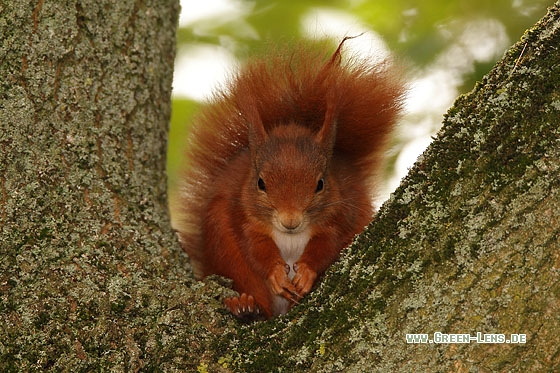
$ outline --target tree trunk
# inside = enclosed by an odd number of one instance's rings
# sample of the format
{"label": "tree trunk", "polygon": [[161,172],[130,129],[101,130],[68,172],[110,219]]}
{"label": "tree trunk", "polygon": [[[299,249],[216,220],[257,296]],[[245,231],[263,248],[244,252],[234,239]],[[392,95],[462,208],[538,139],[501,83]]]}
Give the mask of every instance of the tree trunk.
{"label": "tree trunk", "polygon": [[157,366],[168,353],[184,347],[185,338],[177,341],[172,333],[162,342],[167,323],[158,319],[170,306],[168,300],[182,307],[190,273],[169,226],[166,202],[165,160],[178,5],[178,1],[17,1],[0,3],[0,236],[0,371],[54,370],[87,371],[111,367],[117,370],[134,370],[149,363]]}
{"label": "tree trunk", "polygon": [[[462,370],[553,370],[560,365],[557,337],[560,333],[559,311],[560,117],[560,3],[515,46],[472,93],[459,99],[446,118],[443,130],[366,231],[327,274],[323,282],[288,315],[267,322],[241,326],[220,306],[227,289],[215,281],[195,282],[169,226],[166,204],[164,164],[178,2],[86,1],[51,2],[40,0],[0,4],[0,155],[0,371],[56,370],[80,371],[195,370],[280,371]],[[406,344],[405,333],[470,333],[527,334],[525,344]]]}

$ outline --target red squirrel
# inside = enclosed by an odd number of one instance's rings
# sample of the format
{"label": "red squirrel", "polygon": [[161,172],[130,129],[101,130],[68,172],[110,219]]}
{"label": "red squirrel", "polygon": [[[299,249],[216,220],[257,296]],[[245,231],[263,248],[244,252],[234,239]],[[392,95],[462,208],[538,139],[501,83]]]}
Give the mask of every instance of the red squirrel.
{"label": "red squirrel", "polygon": [[186,156],[188,163],[180,193],[178,218],[173,222],[181,244],[188,255],[197,278],[218,274],[232,279],[234,288],[240,295],[226,299],[224,304],[238,318],[265,319],[285,313],[312,289],[317,279],[338,257],[340,252],[371,221],[373,214],[372,200],[374,183],[386,141],[400,112],[404,90],[402,81],[389,63],[376,64],[355,58],[343,61],[341,53],[346,37],[331,56],[326,56],[315,49],[301,46],[291,51],[280,51],[248,63],[205,105],[193,124]]}

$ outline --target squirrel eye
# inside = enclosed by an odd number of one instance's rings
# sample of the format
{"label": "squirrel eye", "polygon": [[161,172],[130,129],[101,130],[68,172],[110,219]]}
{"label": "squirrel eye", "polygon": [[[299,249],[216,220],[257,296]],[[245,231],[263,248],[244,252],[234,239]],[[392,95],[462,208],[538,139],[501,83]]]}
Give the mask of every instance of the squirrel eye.
{"label": "squirrel eye", "polygon": [[319,180],[317,184],[316,190],[316,194],[317,193],[323,190],[324,188],[324,179],[322,178],[320,179]]}
{"label": "squirrel eye", "polygon": [[266,192],[266,187],[264,181],[259,177],[257,184],[259,190],[265,192]]}

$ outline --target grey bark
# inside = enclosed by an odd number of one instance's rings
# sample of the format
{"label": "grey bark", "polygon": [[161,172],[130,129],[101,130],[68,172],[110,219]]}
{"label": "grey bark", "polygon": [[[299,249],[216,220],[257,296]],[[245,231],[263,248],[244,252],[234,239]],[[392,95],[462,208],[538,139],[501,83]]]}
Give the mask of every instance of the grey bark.
{"label": "grey bark", "polygon": [[181,316],[173,316],[189,303],[190,274],[185,256],[181,254],[170,228],[167,214],[165,162],[178,1],[17,1],[0,3],[0,225],[0,371],[56,370],[87,371],[109,368],[118,371],[132,371],[142,367],[165,367],[167,355],[180,356],[173,366],[188,366],[192,359],[179,353],[188,340],[179,333],[169,331]]}
{"label": "grey bark", "polygon": [[[0,371],[203,370],[269,371],[474,370],[554,370],[560,366],[557,338],[560,326],[559,188],[560,180],[560,63],[560,3],[515,45],[472,93],[460,98],[445,119],[444,128],[370,226],[332,268],[316,290],[286,316],[264,323],[241,325],[220,307],[227,288],[215,281],[195,282],[168,224],[164,164],[178,2],[87,1],[51,2],[16,1],[0,5],[0,299]],[[405,333],[437,333],[525,333],[526,344],[406,344]]]}

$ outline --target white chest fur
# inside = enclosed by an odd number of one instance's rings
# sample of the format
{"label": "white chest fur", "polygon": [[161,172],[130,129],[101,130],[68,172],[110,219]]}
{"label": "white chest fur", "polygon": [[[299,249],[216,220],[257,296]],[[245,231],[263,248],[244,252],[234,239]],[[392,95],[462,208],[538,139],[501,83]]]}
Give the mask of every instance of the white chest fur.
{"label": "white chest fur", "polygon": [[[291,280],[294,278],[295,274],[293,267],[294,263],[300,258],[305,249],[310,238],[310,230],[307,229],[299,233],[291,234],[275,230],[273,232],[273,239],[280,251],[280,253],[285,262],[289,265],[290,269],[288,276]],[[290,303],[286,298],[279,296],[274,296],[273,301],[273,314],[277,315],[284,314],[289,310]]]}
{"label": "white chest fur", "polygon": [[301,256],[305,249],[310,238],[310,230],[306,229],[301,232],[291,234],[282,232],[275,230],[273,232],[273,239],[280,251],[280,253],[285,262],[290,266],[290,271],[288,275],[291,280],[295,276],[295,272],[293,269],[293,265]]}

